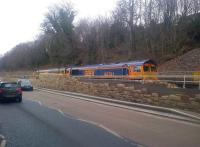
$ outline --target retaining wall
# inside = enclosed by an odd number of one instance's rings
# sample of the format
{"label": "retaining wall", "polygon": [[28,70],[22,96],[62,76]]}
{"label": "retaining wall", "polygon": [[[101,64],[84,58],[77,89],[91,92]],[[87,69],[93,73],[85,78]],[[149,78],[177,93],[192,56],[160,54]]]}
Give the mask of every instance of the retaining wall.
{"label": "retaining wall", "polygon": [[148,104],[154,105],[181,109],[188,110],[200,113],[200,94],[196,94],[192,97],[184,94],[174,94],[162,95],[159,93],[153,93],[149,92],[146,88],[137,89],[133,86],[128,86],[128,87],[124,84],[120,84],[98,83],[94,83],[82,82],[77,79],[73,78],[65,78],[61,76],[55,76],[44,75],[39,77],[39,79],[33,79],[32,81],[35,86],[39,86],[40,87],[53,89],[70,91],[73,92],[78,92],[91,95],[99,96],[116,99],[134,102]]}

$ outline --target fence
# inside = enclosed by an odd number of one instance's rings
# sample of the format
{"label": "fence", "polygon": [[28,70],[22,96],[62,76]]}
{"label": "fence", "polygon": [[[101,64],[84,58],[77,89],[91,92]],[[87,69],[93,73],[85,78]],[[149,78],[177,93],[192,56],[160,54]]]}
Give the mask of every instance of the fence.
{"label": "fence", "polygon": [[188,74],[180,74],[182,73],[176,74],[163,74],[158,73],[156,76],[158,78],[155,80],[150,80],[154,78],[155,78],[155,75],[143,75],[135,77],[131,76],[109,76],[74,76],[77,78],[84,78],[100,80],[116,80],[120,81],[135,82],[143,82],[141,83],[150,82],[160,82],[173,83],[182,86],[182,88],[191,87],[198,87],[199,91],[200,89],[200,74],[189,74],[189,72],[186,73]]}
{"label": "fence", "polygon": [[186,84],[191,84],[198,85],[198,89],[200,90],[200,71],[168,71],[166,72],[159,72],[158,75],[159,80],[166,80],[168,82],[178,83],[182,83],[182,87],[185,88],[186,88]]}

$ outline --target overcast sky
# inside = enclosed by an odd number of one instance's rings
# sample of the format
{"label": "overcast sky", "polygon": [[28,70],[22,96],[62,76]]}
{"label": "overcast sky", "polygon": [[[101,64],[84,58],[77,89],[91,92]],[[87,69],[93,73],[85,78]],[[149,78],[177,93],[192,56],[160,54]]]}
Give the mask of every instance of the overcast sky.
{"label": "overcast sky", "polygon": [[[48,7],[51,6],[56,3],[60,3],[68,0],[2,0],[0,3],[0,54],[4,54],[5,53],[19,43],[33,40],[40,31],[40,25],[44,17],[44,14],[48,11]],[[106,15],[115,7],[116,3],[117,0],[71,0],[74,5],[74,7],[78,12],[77,18],[88,17],[94,17],[98,15]]]}

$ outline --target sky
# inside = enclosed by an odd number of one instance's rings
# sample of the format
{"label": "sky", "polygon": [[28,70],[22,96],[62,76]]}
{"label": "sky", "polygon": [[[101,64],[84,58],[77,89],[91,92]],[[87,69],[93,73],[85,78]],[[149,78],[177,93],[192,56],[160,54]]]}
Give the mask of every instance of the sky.
{"label": "sky", "polygon": [[[2,55],[11,49],[15,46],[20,43],[34,40],[39,33],[41,32],[40,27],[40,25],[44,19],[45,13],[47,13],[49,7],[55,4],[60,3],[67,1],[68,0],[1,0],[0,3],[0,55]],[[93,17],[100,15],[109,15],[109,13],[113,10],[116,5],[117,0],[71,0],[72,3],[77,13],[76,19],[84,18]]]}

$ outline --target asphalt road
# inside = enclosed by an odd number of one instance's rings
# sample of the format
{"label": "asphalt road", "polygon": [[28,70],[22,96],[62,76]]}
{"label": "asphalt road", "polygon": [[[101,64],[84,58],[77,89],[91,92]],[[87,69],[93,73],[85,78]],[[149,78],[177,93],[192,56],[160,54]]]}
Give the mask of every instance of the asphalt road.
{"label": "asphalt road", "polygon": [[145,146],[154,147],[199,147],[200,143],[200,125],[190,123],[172,119],[157,116],[131,110],[110,106],[82,100],[71,98],[70,97],[53,94],[41,91],[35,91],[31,92],[24,92],[24,98],[36,101],[42,105],[59,109],[64,113],[73,117],[83,119],[90,122],[94,122],[102,125],[123,137],[133,141],[133,143],[136,142]]}
{"label": "asphalt road", "polygon": [[110,133],[104,129],[95,125],[79,120],[66,114],[65,115],[57,110],[51,109],[37,103],[24,99],[23,103],[20,104],[16,103],[0,103],[0,134],[4,135],[7,141],[6,147],[130,147],[137,146],[137,143],[130,141],[125,140],[121,138]]}

